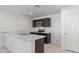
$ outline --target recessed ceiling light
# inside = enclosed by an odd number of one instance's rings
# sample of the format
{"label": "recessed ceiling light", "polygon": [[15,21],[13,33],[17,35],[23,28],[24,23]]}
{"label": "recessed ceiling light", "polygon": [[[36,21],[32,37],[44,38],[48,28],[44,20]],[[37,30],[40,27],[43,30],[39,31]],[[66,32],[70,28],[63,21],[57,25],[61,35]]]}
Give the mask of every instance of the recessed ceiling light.
{"label": "recessed ceiling light", "polygon": [[35,5],[36,8],[40,8],[40,5]]}

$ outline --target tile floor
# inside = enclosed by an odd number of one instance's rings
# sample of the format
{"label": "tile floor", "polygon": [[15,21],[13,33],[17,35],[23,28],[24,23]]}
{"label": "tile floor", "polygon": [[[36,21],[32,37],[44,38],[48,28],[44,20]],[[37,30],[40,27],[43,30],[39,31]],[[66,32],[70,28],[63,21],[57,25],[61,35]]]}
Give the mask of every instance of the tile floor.
{"label": "tile floor", "polygon": [[[55,44],[44,44],[44,52],[47,53],[72,53],[68,51],[66,51],[64,50],[60,48],[61,47]],[[11,53],[7,50],[9,49],[3,48],[1,50],[0,48],[0,53]]]}
{"label": "tile floor", "polygon": [[0,48],[0,53],[11,53],[7,50],[9,49],[4,48]]}
{"label": "tile floor", "polygon": [[59,45],[55,44],[44,44],[44,49],[45,53],[72,53],[72,52],[61,49]]}

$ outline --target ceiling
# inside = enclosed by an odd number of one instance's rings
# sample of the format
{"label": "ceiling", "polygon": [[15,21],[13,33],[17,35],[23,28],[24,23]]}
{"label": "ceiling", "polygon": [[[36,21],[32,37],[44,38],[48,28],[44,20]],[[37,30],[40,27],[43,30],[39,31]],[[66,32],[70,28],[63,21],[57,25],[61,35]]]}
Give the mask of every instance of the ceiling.
{"label": "ceiling", "polygon": [[61,8],[68,7],[70,5],[40,5],[40,8],[36,8],[35,5],[0,5],[0,9],[4,10],[18,13],[22,14],[33,17],[39,17],[49,15],[60,12]]}

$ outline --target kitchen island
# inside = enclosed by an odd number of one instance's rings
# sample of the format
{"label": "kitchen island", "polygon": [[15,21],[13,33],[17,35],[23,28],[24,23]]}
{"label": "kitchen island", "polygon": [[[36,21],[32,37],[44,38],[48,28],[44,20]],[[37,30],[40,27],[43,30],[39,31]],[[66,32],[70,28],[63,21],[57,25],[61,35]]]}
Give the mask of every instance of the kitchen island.
{"label": "kitchen island", "polygon": [[8,50],[12,52],[13,53],[43,53],[44,51],[44,40],[45,36],[39,35],[27,34],[29,35],[18,35],[10,33],[6,33],[5,35],[5,39],[6,43],[5,42],[5,47],[9,49]]}

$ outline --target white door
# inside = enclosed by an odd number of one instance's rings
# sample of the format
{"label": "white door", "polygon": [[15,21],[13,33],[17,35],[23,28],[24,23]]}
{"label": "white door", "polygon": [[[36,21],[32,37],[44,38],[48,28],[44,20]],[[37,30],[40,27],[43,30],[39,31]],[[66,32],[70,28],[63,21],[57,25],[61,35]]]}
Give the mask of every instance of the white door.
{"label": "white door", "polygon": [[61,40],[61,45],[64,49],[73,51],[78,52],[79,52],[79,48],[78,41],[79,43],[78,36],[78,17],[79,17],[77,12],[73,11],[64,11],[66,12],[62,12],[61,17],[61,28],[62,36],[63,36]]}

